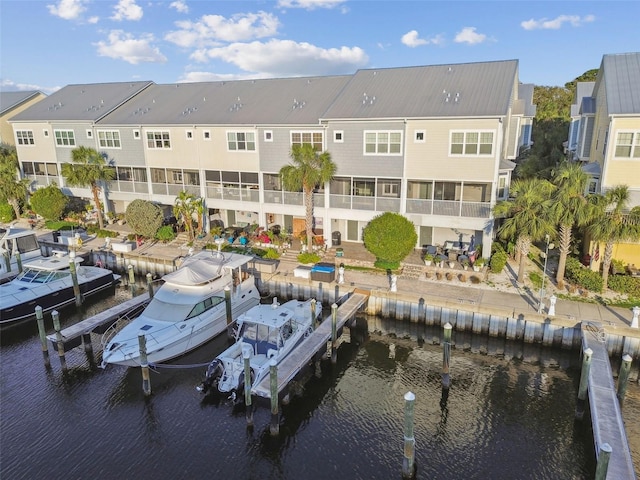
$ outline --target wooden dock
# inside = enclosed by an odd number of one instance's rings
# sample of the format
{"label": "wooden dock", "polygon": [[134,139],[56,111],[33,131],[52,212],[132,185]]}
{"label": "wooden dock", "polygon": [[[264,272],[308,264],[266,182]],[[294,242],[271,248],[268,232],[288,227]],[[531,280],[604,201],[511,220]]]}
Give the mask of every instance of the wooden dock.
{"label": "wooden dock", "polygon": [[[331,338],[332,329],[331,318],[329,315],[304,342],[304,348],[298,348],[293,352],[283,361],[278,366],[278,393],[280,394],[295,377],[305,365],[309,363],[319,351],[326,348],[327,343]],[[338,330],[344,327],[345,323],[349,321],[368,299],[368,294],[361,290],[356,290],[342,305],[338,307],[337,316],[336,329]],[[270,399],[270,377],[266,376],[251,392],[257,396]]]}
{"label": "wooden dock", "polygon": [[588,380],[588,394],[592,423],[596,456],[599,455],[601,445],[605,443],[609,444],[612,450],[608,466],[606,479],[615,480],[632,480],[637,479],[635,473],[619,403],[613,380],[611,367],[605,341],[605,334],[600,324],[596,322],[582,322],[582,331],[583,349],[589,348],[593,351]]}
{"label": "wooden dock", "polygon": [[[65,351],[80,345],[82,337],[93,332],[101,333],[120,317],[130,312],[143,308],[150,300],[149,295],[143,294],[137,296],[86,319],[61,330]],[[54,349],[57,348],[56,334],[54,333],[46,336],[51,342]]]}

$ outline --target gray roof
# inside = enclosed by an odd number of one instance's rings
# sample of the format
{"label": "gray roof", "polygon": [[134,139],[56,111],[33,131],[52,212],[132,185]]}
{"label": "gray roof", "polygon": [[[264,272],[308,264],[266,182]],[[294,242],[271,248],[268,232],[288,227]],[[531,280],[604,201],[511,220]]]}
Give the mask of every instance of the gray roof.
{"label": "gray roof", "polygon": [[607,106],[609,114],[640,114],[640,53],[627,53],[625,54],[608,54],[603,56],[601,68],[601,73],[604,72],[604,79],[606,92]]}
{"label": "gray roof", "polygon": [[41,101],[13,117],[10,121],[70,121],[95,121],[119,106],[145,88],[153,83],[148,81],[68,85],[57,91]]}
{"label": "gray roof", "polygon": [[367,69],[357,71],[346,87],[329,108],[323,118],[328,119],[393,118],[414,118],[506,115],[517,79],[518,60],[381,69]]}
{"label": "gray roof", "polygon": [[316,124],[328,106],[352,76],[328,76],[326,77],[306,77],[189,83],[153,85],[118,109],[101,120],[101,124],[121,125],[132,124],[163,125],[257,125],[277,125]]}
{"label": "gray roof", "polygon": [[9,111],[13,109],[39,95],[45,95],[39,91],[13,91],[11,92],[0,92],[0,114],[4,114]]}
{"label": "gray roof", "polygon": [[584,97],[591,97],[593,93],[595,82],[577,82],[575,95],[574,100],[571,106],[571,116],[579,116],[582,106]]}
{"label": "gray roof", "polygon": [[523,116],[531,117],[535,117],[537,108],[533,103],[533,98],[535,86],[534,84],[518,84],[518,103],[522,104],[522,112],[516,112],[525,115]]}

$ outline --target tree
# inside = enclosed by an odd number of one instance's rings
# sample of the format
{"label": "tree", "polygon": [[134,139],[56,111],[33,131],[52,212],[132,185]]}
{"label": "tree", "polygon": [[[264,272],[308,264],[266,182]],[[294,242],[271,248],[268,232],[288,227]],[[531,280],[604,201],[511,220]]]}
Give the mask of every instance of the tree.
{"label": "tree", "polygon": [[29,185],[32,182],[28,179],[19,179],[17,174],[19,169],[19,163],[15,146],[2,143],[0,146],[0,202],[6,202],[13,208],[16,218],[20,218],[21,213],[20,206],[26,199]]}
{"label": "tree", "polygon": [[98,215],[98,220],[100,229],[104,229],[103,211],[99,196],[101,189],[100,184],[113,180],[116,176],[116,172],[115,168],[107,163],[106,156],[92,148],[81,146],[72,150],[72,159],[73,163],[63,163],[61,171],[62,175],[69,186],[89,187],[92,193],[94,202]]}
{"label": "tree", "polygon": [[31,207],[34,211],[34,212],[48,220],[60,220],[67,206],[69,199],[55,183],[46,187],[38,189],[31,195],[30,200]]}
{"label": "tree", "polygon": [[325,151],[321,153],[315,150],[311,144],[293,145],[290,155],[293,163],[281,167],[279,174],[284,188],[291,191],[303,191],[305,210],[305,228],[307,244],[307,250],[311,253],[313,245],[313,191],[319,186],[331,181],[337,170],[337,166],[331,159],[330,153]]}
{"label": "tree", "polygon": [[162,210],[158,205],[146,200],[136,199],[127,206],[125,213],[125,218],[128,224],[136,234],[146,238],[154,238],[157,232],[162,225],[164,216]]}
{"label": "tree", "polygon": [[417,242],[417,236],[414,224],[405,217],[399,214],[390,212],[386,212],[372,219],[365,228],[363,232],[363,239],[365,247],[369,252],[375,255],[378,263],[395,264],[393,268],[397,268],[402,260],[414,249]]}
{"label": "tree", "polygon": [[194,233],[193,219],[194,215],[198,214],[199,209],[199,205],[203,205],[203,200],[190,193],[183,190],[179,194],[174,202],[173,213],[178,220],[178,222],[184,226],[185,230],[189,233],[190,241],[193,241],[195,236]]}
{"label": "tree", "polygon": [[572,228],[585,226],[589,222],[595,212],[592,204],[584,194],[589,177],[578,163],[565,163],[555,177],[554,182],[556,188],[553,195],[549,213],[551,218],[559,226],[559,250],[560,254],[556,278],[560,288],[563,283],[567,256],[570,252],[572,243]]}
{"label": "tree", "polygon": [[545,180],[536,178],[522,179],[514,181],[510,188],[510,194],[512,198],[498,203],[494,208],[494,216],[499,217],[507,217],[497,231],[501,238],[516,239],[517,258],[519,259],[519,265],[517,281],[523,283],[527,257],[532,242],[540,240],[547,234],[552,234],[554,230],[554,223],[547,218],[546,214],[550,206],[550,201],[554,188],[553,184]]}
{"label": "tree", "polygon": [[608,278],[609,270],[613,257],[613,248],[616,243],[628,241],[635,241],[640,239],[640,213],[636,207],[630,213],[626,213],[629,196],[629,189],[627,185],[619,185],[607,191],[604,195],[599,197],[597,203],[597,213],[594,217],[594,221],[586,228],[588,232],[596,242],[605,242],[602,271],[603,287],[606,291],[608,287]]}

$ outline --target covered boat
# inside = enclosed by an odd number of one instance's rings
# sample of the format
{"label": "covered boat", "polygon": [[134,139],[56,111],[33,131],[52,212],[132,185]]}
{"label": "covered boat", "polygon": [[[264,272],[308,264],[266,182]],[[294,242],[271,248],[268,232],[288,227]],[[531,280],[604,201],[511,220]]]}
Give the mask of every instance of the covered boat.
{"label": "covered boat", "polygon": [[203,251],[186,258],[178,270],[163,276],[164,282],[140,316],[121,329],[115,323],[103,336],[103,368],[108,364],[117,364],[127,366],[140,366],[139,335],[145,335],[147,359],[149,363],[160,363],[187,353],[227,330],[227,309],[225,301],[225,289],[229,287],[232,319],[259,303],[259,294],[254,277],[247,272],[246,265],[253,257],[234,253]]}

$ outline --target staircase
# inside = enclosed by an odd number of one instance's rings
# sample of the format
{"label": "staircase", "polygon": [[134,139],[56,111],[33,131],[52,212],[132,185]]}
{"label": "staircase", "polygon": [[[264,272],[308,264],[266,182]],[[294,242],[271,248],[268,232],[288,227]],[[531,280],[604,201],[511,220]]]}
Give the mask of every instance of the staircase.
{"label": "staircase", "polygon": [[408,279],[419,279],[423,274],[423,267],[418,265],[409,264],[405,264],[402,269],[401,277]]}

